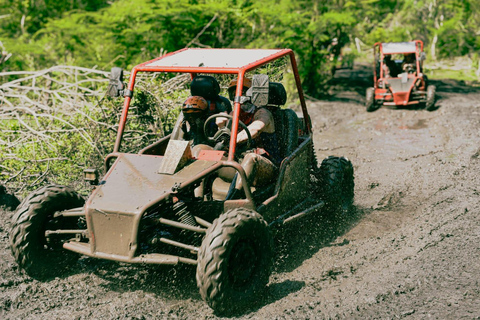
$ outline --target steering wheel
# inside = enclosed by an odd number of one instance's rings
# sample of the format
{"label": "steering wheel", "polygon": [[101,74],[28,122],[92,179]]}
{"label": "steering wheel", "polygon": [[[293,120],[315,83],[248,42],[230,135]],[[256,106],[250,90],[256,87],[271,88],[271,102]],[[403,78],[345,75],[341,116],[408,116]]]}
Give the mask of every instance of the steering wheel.
{"label": "steering wheel", "polygon": [[[231,135],[231,130],[229,127],[233,119],[232,115],[224,114],[214,114],[206,119],[204,126],[204,133],[210,143],[214,144],[226,140],[225,137],[228,137],[229,142]],[[218,128],[217,132],[213,136],[209,136],[208,129],[209,124],[212,120],[221,117],[229,119],[229,120],[226,126],[222,128]],[[239,120],[239,125],[244,129],[246,133],[248,138],[246,148],[249,149],[253,144],[253,140],[247,126],[243,122]]]}
{"label": "steering wheel", "polygon": [[405,64],[404,67],[404,71],[406,71],[408,73],[415,73],[414,67],[413,64]]}

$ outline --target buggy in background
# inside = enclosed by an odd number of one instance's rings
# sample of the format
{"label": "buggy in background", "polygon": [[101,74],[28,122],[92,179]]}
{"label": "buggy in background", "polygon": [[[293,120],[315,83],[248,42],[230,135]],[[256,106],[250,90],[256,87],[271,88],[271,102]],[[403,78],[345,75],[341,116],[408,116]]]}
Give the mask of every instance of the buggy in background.
{"label": "buggy in background", "polygon": [[436,90],[435,86],[428,84],[428,78],[423,72],[423,62],[426,56],[423,50],[423,43],[420,39],[409,42],[375,43],[374,48],[374,87],[368,88],[366,92],[366,108],[368,112],[374,111],[383,106],[395,107],[420,106],[425,107],[426,110],[431,111],[435,109],[435,94]]}

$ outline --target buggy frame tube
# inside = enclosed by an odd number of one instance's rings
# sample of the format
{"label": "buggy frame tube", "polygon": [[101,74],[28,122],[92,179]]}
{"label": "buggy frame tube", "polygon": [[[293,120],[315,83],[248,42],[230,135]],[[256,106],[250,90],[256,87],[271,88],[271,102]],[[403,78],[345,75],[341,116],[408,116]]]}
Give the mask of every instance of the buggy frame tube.
{"label": "buggy frame tube", "polygon": [[373,67],[374,73],[374,87],[376,90],[377,86],[377,82],[376,57],[375,47],[376,49],[378,46],[378,50],[379,58],[378,56],[379,61],[378,62],[380,66],[379,70],[380,74],[378,75],[381,79],[382,78],[382,74],[383,54],[382,47],[380,42],[378,42],[374,44],[373,57],[374,63]]}
{"label": "buggy frame tube", "polygon": [[312,125],[311,124],[311,120],[307,111],[303,90],[300,77],[298,73],[298,69],[293,51],[290,50],[289,54],[292,67],[295,78],[298,93],[302,109],[302,111],[306,128],[306,133],[311,134],[312,130],[311,129]]}
{"label": "buggy frame tube", "polygon": [[[238,132],[239,119],[240,109],[241,108],[240,103],[237,99],[235,99],[234,106],[233,114],[232,127],[231,132],[232,132],[230,141],[229,145],[229,149],[228,160],[233,162],[236,149],[236,144]],[[242,91],[245,72],[245,70],[241,70],[238,74],[238,83],[236,89],[236,97],[240,97],[242,95]]]}
{"label": "buggy frame tube", "polygon": [[[238,74],[239,85],[237,87],[236,96],[241,96],[243,83],[243,78],[246,72],[253,70],[261,66],[277,59],[281,57],[289,55],[294,75],[305,124],[306,132],[311,134],[311,120],[307,112],[304,94],[302,88],[294,53],[291,49],[283,49],[278,52],[258,60],[242,67],[234,68],[210,67],[182,67],[174,66],[170,67],[166,66],[147,66],[147,65],[171,55],[188,49],[180,50],[135,66],[132,70],[129,81],[128,90],[132,93],[134,89],[136,76],[138,72],[166,72],[189,73],[193,76],[199,73],[228,74]],[[124,101],[124,105],[118,129],[113,154],[120,151],[123,135],[125,128],[129,107],[132,97],[126,96]],[[238,121],[240,110],[240,103],[235,101],[234,108],[232,130],[228,160],[233,160],[235,151],[236,141],[238,126]]]}
{"label": "buggy frame tube", "polygon": [[[118,130],[115,144],[113,153],[118,152],[119,152],[124,131],[130,103],[132,97],[130,97],[126,96],[124,102],[124,106],[121,117]],[[128,90],[133,93],[137,71],[136,67],[134,67],[131,74],[128,87]]]}

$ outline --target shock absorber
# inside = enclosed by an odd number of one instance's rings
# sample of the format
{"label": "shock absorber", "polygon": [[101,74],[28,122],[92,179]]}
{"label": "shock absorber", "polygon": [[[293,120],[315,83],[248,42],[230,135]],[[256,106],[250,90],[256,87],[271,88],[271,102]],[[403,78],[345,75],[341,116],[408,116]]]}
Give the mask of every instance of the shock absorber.
{"label": "shock absorber", "polygon": [[187,206],[185,202],[181,201],[177,201],[173,206],[173,211],[175,216],[178,220],[180,222],[189,225],[194,226],[198,226],[193,216],[189,211]]}
{"label": "shock absorber", "polygon": [[[178,220],[178,222],[191,226],[200,227],[200,226],[196,221],[194,217],[189,210],[188,206],[185,202],[180,200],[174,204],[172,208],[174,215]],[[181,230],[180,233],[181,238],[183,238],[183,241],[197,245],[199,244],[203,236],[203,235],[187,230]]]}

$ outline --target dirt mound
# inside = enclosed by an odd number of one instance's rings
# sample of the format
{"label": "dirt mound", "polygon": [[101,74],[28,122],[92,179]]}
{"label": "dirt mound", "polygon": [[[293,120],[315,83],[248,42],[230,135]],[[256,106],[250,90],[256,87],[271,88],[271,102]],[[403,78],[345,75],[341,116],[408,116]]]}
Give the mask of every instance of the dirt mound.
{"label": "dirt mound", "polygon": [[[329,101],[310,102],[309,108],[315,132],[315,146],[319,159],[332,155],[347,156],[355,166],[355,208],[349,214],[337,218],[317,216],[280,231],[277,238],[275,271],[271,277],[265,298],[238,315],[237,319],[374,318],[474,318],[480,315],[480,140],[480,91],[463,84],[450,81],[436,83],[440,99],[437,111],[381,109],[367,114],[363,105],[368,70],[362,69],[338,71]],[[0,212],[0,319],[104,319],[217,318],[202,301],[195,284],[195,268],[134,266],[83,258],[64,277],[38,282],[19,273],[8,248],[8,233],[12,212]]]}

